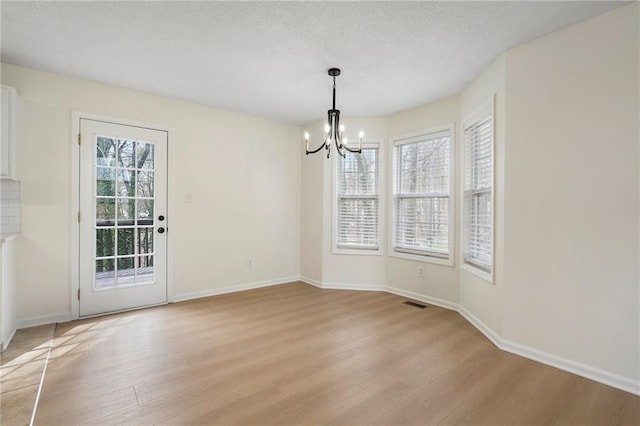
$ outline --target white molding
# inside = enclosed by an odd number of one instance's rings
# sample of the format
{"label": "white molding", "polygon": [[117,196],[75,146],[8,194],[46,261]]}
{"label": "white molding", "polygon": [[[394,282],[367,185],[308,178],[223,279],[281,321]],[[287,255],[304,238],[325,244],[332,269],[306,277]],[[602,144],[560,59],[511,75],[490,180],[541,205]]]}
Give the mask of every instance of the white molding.
{"label": "white molding", "polygon": [[312,278],[304,276],[300,276],[299,279],[299,281],[313,286],[318,288],[322,288],[322,282]]}
{"label": "white molding", "polygon": [[[491,284],[495,284],[496,240],[496,165],[495,161],[496,143],[496,129],[495,104],[496,94],[493,93],[470,112],[464,115],[461,121],[460,136],[461,143],[460,156],[460,167],[459,176],[461,184],[461,188],[459,192],[460,214],[460,224],[459,240],[460,244],[459,257],[461,269],[466,271]],[[492,135],[491,158],[493,170],[491,194],[492,212],[492,241],[491,270],[489,273],[481,270],[465,262],[465,244],[466,242],[464,233],[465,225],[465,153],[466,149],[465,142],[465,129],[488,113],[490,113],[492,121]]]}
{"label": "white molding", "polygon": [[17,330],[18,329],[13,329],[11,333],[11,334],[6,341],[2,341],[1,344],[1,352],[4,352],[8,347],[11,341],[15,335]]}
{"label": "white molding", "polygon": [[291,277],[286,277],[269,280],[234,285],[196,292],[180,294],[181,295],[175,295],[171,301],[173,303],[196,299],[218,295],[231,293],[266,287],[300,281],[300,276],[289,276]]}
{"label": "white molding", "polygon": [[465,272],[475,276],[489,284],[495,284],[494,279],[492,274],[482,270],[464,261],[464,257],[461,261],[461,270]]}
{"label": "white molding", "polygon": [[72,312],[63,312],[65,313],[60,313],[20,319],[17,322],[17,329],[21,329],[50,324],[56,323],[67,322],[72,320]]}
{"label": "white molding", "polygon": [[331,215],[332,225],[331,232],[332,237],[331,244],[331,255],[348,255],[379,256],[384,255],[384,237],[385,233],[383,228],[384,218],[384,205],[386,201],[384,194],[384,187],[383,183],[386,176],[384,164],[385,160],[384,142],[384,138],[376,137],[363,138],[362,149],[377,149],[377,196],[378,206],[377,210],[378,216],[378,246],[376,249],[366,248],[340,248],[338,245],[338,182],[337,176],[339,155],[335,155],[331,161],[331,184],[332,188]]}
{"label": "white molding", "polygon": [[71,266],[71,290],[70,295],[71,319],[79,319],[79,302],[77,296],[79,289],[80,252],[79,251],[79,223],[76,216],[79,212],[80,208],[80,146],[77,142],[78,134],[80,134],[80,120],[86,115],[76,111],[72,111],[71,116],[72,123],[71,146],[71,213],[70,217],[71,243]]}
{"label": "white molding", "polygon": [[383,291],[393,294],[415,300],[432,305],[438,306],[449,310],[458,311],[458,305],[452,302],[424,295],[395,287],[389,286],[385,286]]}
{"label": "white molding", "polygon": [[502,350],[502,338],[488,326],[463,306],[459,304],[457,311],[471,324],[483,334],[497,347]]}
{"label": "white molding", "polygon": [[[388,194],[387,213],[388,217],[387,226],[387,250],[388,256],[426,263],[434,264],[442,266],[455,267],[456,247],[456,211],[457,207],[456,192],[456,147],[457,143],[456,122],[454,121],[449,123],[428,129],[390,137],[388,166],[390,171],[388,175]],[[397,185],[396,179],[397,165],[397,148],[405,144],[418,142],[436,137],[443,137],[449,134],[449,163],[450,167],[449,174],[450,185],[448,198],[449,202],[449,224],[448,228],[449,234],[449,250],[447,258],[440,258],[426,254],[414,254],[395,249],[396,231],[395,221],[397,212],[396,205],[398,197],[396,193]]]}
{"label": "white molding", "polygon": [[327,282],[323,282],[321,288],[324,289],[343,290],[366,291],[384,291],[384,285],[357,284],[359,283],[345,283]]}
{"label": "white molding", "polygon": [[578,362],[526,346],[506,339],[502,339],[499,348],[505,351],[539,362],[607,385],[640,396],[640,381],[632,379]]}
{"label": "white molding", "polygon": [[501,350],[515,354],[570,373],[575,374],[636,395],[640,395],[640,381],[630,379],[626,377],[584,364],[505,339],[501,337],[469,311],[464,306],[459,306],[458,312],[482,333]]}
{"label": "white molding", "polygon": [[323,289],[342,290],[365,291],[384,291],[385,287],[382,285],[372,285],[368,284],[348,283],[324,282],[315,279],[303,276],[300,276],[298,280],[302,282],[313,286],[319,288]]}
{"label": "white molding", "polygon": [[448,258],[441,258],[433,256],[426,254],[415,254],[396,250],[392,247],[390,247],[388,256],[402,259],[412,261],[432,264],[441,266],[450,267],[455,267],[454,260],[453,256],[450,254]]}

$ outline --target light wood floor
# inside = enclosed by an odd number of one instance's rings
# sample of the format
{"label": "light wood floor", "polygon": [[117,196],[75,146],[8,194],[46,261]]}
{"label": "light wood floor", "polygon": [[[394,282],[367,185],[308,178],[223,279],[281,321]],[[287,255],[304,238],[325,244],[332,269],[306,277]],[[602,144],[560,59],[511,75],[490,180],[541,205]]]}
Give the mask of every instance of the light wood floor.
{"label": "light wood floor", "polygon": [[[320,290],[300,282],[87,320],[57,325],[36,417],[35,425],[108,424],[177,424],[274,425],[343,424],[347,425],[444,424],[524,425],[529,424],[640,424],[640,397],[498,350],[458,313],[435,307],[420,309],[402,304],[404,298],[384,293],[329,290]],[[37,350],[31,357],[35,362],[43,358]],[[13,423],[4,417],[2,425]],[[3,413],[8,405],[3,398]]]}

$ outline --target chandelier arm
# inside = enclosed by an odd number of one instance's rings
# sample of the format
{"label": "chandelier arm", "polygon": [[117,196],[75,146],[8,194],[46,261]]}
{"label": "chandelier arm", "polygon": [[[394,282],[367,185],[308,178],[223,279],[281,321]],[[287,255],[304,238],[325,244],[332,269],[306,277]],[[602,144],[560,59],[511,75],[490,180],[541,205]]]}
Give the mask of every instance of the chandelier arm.
{"label": "chandelier arm", "polygon": [[306,155],[313,154],[319,152],[321,149],[326,148],[326,139],[325,142],[316,149],[314,150],[306,150]]}
{"label": "chandelier arm", "polygon": [[352,153],[361,153],[362,151],[362,149],[360,148],[356,149],[352,149],[347,146],[348,145],[343,144],[340,146],[346,150]]}
{"label": "chandelier arm", "polygon": [[340,149],[342,148],[345,148],[345,146],[341,144],[339,145],[337,141],[336,142],[336,150],[338,153],[342,158],[346,158],[346,152],[344,152]]}

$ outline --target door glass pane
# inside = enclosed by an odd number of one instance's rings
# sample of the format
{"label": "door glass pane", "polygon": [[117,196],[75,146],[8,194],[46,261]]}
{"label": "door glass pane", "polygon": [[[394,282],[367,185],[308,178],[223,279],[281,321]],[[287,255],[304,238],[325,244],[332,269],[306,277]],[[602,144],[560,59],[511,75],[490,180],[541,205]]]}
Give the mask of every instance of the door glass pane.
{"label": "door glass pane", "polygon": [[136,164],[137,168],[142,169],[154,169],[154,145],[148,143],[138,142],[136,148]]}
{"label": "door glass pane", "polygon": [[116,149],[114,140],[110,138],[98,137],[96,148],[96,164],[99,166],[115,166]]}
{"label": "door glass pane", "polygon": [[147,283],[151,283],[154,281],[153,256],[141,256],[137,258],[136,265],[136,283],[141,284]]}
{"label": "door glass pane", "polygon": [[115,226],[115,199],[111,198],[97,198],[96,201],[96,226]]}
{"label": "door glass pane", "polygon": [[95,289],[102,289],[115,287],[115,259],[111,258],[109,259],[100,259],[96,260],[96,270]]}
{"label": "door glass pane", "polygon": [[131,255],[135,254],[134,247],[134,228],[119,228],[117,232],[118,234],[117,256]]}
{"label": "door glass pane", "polygon": [[118,225],[123,226],[130,226],[134,225],[133,221],[135,216],[135,199],[121,198],[117,198],[117,213]]}
{"label": "door glass pane", "polygon": [[154,249],[153,243],[154,227],[142,227],[137,229],[137,253],[142,254],[152,254]]}
{"label": "door glass pane", "polygon": [[137,197],[154,197],[154,173],[151,171],[138,171],[137,174],[137,183],[138,181],[137,190]]}
{"label": "door glass pane", "polygon": [[96,167],[96,196],[115,196],[115,169],[111,168],[101,167]]}
{"label": "door glass pane", "polygon": [[118,140],[118,162],[119,167],[126,168],[136,168],[135,155],[135,141]]}
{"label": "door glass pane", "polygon": [[154,199],[137,199],[137,213],[138,225],[153,225],[154,217],[153,213]]}
{"label": "door glass pane", "polygon": [[117,180],[116,185],[117,191],[117,195],[123,197],[135,197],[135,175],[134,171],[118,169],[117,172]]}
{"label": "door glass pane", "polygon": [[119,257],[117,262],[118,266],[117,273],[117,285],[120,286],[133,285],[135,278],[134,257]]}
{"label": "door glass pane", "polygon": [[115,256],[115,228],[97,228],[96,231],[96,258]]}

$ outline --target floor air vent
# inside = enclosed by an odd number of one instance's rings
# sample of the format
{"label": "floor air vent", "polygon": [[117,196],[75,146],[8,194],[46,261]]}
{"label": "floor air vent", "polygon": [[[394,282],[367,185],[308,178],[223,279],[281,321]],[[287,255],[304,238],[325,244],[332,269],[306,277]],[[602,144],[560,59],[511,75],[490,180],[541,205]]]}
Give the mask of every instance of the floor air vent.
{"label": "floor air vent", "polygon": [[422,309],[424,309],[428,307],[429,306],[425,305],[415,302],[411,301],[405,301],[404,304]]}

